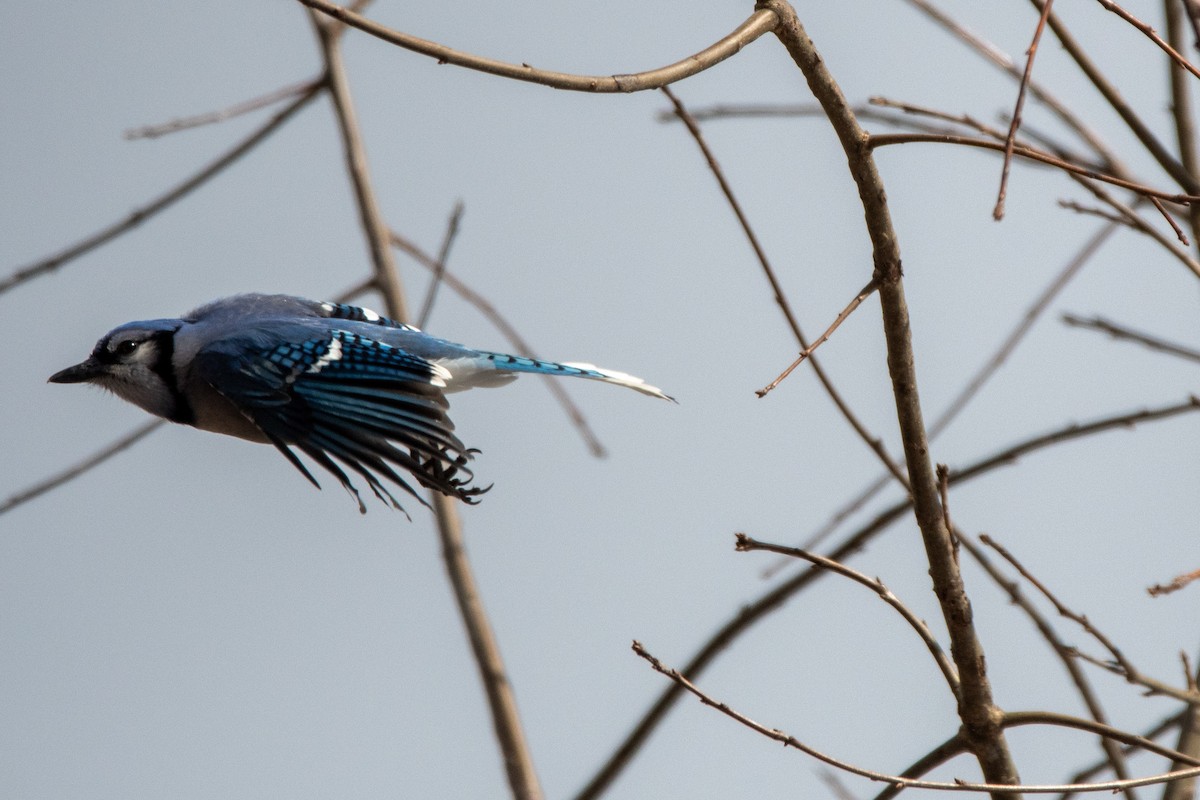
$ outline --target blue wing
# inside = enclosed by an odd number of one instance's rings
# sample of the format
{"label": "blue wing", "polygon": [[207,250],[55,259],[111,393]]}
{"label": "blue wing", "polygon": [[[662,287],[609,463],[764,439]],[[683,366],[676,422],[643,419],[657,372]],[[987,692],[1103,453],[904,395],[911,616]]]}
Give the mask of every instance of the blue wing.
{"label": "blue wing", "polygon": [[382,477],[426,503],[396,471],[397,467],[411,474],[420,484],[471,503],[486,489],[470,485],[475,477],[467,465],[477,451],[467,449],[454,434],[443,391],[445,369],[403,350],[348,331],[337,330],[301,341],[247,347],[245,338],[234,337],[209,344],[198,353],[194,362],[197,373],[255,423],[288,460],[315,485],[320,486],[290,447],[296,447],[333,475],[359,500],[360,510],[366,510],[349,478],[338,462],[363,477],[376,496],[395,507],[402,508],[382,482]]}

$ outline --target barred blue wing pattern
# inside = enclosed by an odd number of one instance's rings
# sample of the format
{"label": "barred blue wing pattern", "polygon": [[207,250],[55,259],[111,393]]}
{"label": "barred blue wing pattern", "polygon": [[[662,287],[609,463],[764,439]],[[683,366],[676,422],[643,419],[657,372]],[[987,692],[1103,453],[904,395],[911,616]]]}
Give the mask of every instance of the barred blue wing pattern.
{"label": "barred blue wing pattern", "polygon": [[423,485],[472,503],[486,489],[470,485],[475,477],[467,465],[476,451],[467,449],[454,433],[443,392],[446,369],[403,350],[349,331],[335,330],[325,337],[250,349],[242,340],[223,340],[203,349],[194,360],[201,376],[252,420],[268,438],[313,484],[317,481],[290,448],[296,447],[337,478],[364,506],[343,466],[362,477],[376,496],[398,508],[402,508],[380,479],[384,478],[426,504],[394,467],[408,471]]}
{"label": "barred blue wing pattern", "polygon": [[323,302],[319,306],[328,318],[349,320],[370,323],[398,329],[413,331],[419,331],[418,328],[381,315],[369,309],[352,305],[328,302]]}

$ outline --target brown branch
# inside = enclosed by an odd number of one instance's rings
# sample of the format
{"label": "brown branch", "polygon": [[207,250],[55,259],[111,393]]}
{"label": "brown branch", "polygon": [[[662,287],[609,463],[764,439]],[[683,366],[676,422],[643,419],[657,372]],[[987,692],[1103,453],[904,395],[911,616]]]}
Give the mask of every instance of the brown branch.
{"label": "brown branch", "polygon": [[[715,709],[741,724],[768,738],[798,750],[835,768],[873,781],[888,783],[895,787],[988,793],[1004,797],[1018,797],[1019,793],[1112,792],[1138,786],[1158,784],[1200,775],[1200,766],[1143,778],[1088,784],[1029,785],[985,783],[972,783],[960,780],[942,782],[911,779],[869,770],[837,759],[807,745],[778,728],[770,728],[706,694],[680,672],[666,666],[646,650],[640,642],[634,640],[632,647],[635,653],[650,664],[652,668],[695,696],[705,705]],[[1042,714],[1044,724],[1057,724],[1072,727],[1066,715]],[[1009,715],[1017,720],[1009,724],[1032,724],[1034,717],[1023,718],[1019,715]],[[1085,730],[1094,727],[1095,723],[1084,720],[1076,720]],[[1120,735],[1119,729],[1109,729],[1113,735]]]}
{"label": "brown branch", "polygon": [[1117,645],[1090,622],[1086,616],[1073,611],[1064,604],[1007,549],[986,535],[981,535],[980,540],[998,553],[1053,605],[1058,614],[1074,622],[1109,652],[1117,669],[1113,670],[1125,677],[1127,681],[1145,686],[1156,692],[1164,693],[1179,699],[1192,702],[1200,701],[1200,695],[1179,690],[1143,675],[1131,662]]}
{"label": "brown branch", "polygon": [[772,29],[777,21],[769,10],[757,10],[733,32],[707,48],[674,64],[640,73],[599,76],[587,76],[537,69],[527,64],[512,64],[464,52],[387,27],[327,0],[299,0],[302,4],[373,36],[408,50],[436,59],[439,64],[451,64],[507,78],[539,84],[559,89],[599,93],[622,93],[656,89],[699,73],[734,55],[744,47]]}
{"label": "brown branch", "polygon": [[165,424],[165,420],[158,419],[144,424],[79,462],[35,484],[15,493],[0,504],[0,515],[5,513],[58,487],[82,475],[135,444],[152,432]]}
{"label": "brown branch", "polygon": [[816,566],[855,581],[873,591],[885,602],[897,611],[922,640],[940,670],[957,701],[961,695],[961,686],[954,666],[924,621],[899,599],[878,577],[873,579],[835,560],[801,549],[757,541],[743,533],[737,533],[735,549],[739,552],[764,551],[805,560]]}
{"label": "brown branch", "polygon": [[[684,105],[669,88],[663,86],[662,90],[672,104],[676,115],[685,126],[698,146],[746,237],[772,289],[776,301],[801,349],[806,351],[810,346],[793,312],[775,272],[749,221],[699,127]],[[881,439],[870,433],[846,403],[817,359],[813,358],[812,363],[814,373],[830,398],[848,423],[877,456],[891,475],[907,488],[907,477],[887,452]]]}
{"label": "brown branch", "polygon": [[1200,363],[1200,351],[1184,347],[1111,322],[1100,317],[1086,319],[1067,313],[1061,316],[1064,323],[1071,326],[1094,330],[1104,333],[1115,339],[1122,339],[1135,342],[1154,350],[1171,354]]}
{"label": "brown branch", "polygon": [[231,165],[267,138],[312,100],[324,86],[323,82],[315,85],[279,112],[253,133],[183,182],[145,205],[135,210],[123,219],[50,256],[19,269],[6,278],[0,280],[0,295],[27,281],[57,269],[136,227],[181,199]]}
{"label": "brown branch", "polygon": [[1152,596],[1158,596],[1168,594],[1183,588],[1187,585],[1199,579],[1200,579],[1200,569],[1180,575],[1167,584],[1157,584],[1148,588],[1148,593]]}
{"label": "brown branch", "polygon": [[[1200,195],[1171,193],[1146,186],[1115,176],[1101,173],[1067,162],[1052,155],[1035,149],[1016,146],[1013,152],[1017,156],[1052,166],[1067,172],[1111,184],[1148,197],[1154,197],[1174,203],[1186,204],[1200,201]],[[987,149],[1003,152],[1003,144],[980,138],[915,133],[870,135],[868,147],[872,149],[891,145],[913,143],[931,143],[950,144]]]}
{"label": "brown branch", "polygon": [[1051,11],[1053,0],[1046,0],[1031,43],[1026,54],[1026,64],[1020,82],[1014,110],[1008,132],[1005,139],[1003,164],[999,192],[993,212],[993,218],[998,221],[1003,218],[1009,173],[1016,140],[1016,135],[1021,123],[1021,115],[1039,43],[1045,28],[1047,17]]}
{"label": "brown branch", "polygon": [[1123,220],[1127,222],[1131,228],[1153,239],[1185,266],[1194,275],[1200,278],[1200,261],[1190,255],[1188,251],[1179,247],[1168,237],[1144,219],[1131,207],[1116,199],[1095,182],[1072,175],[1071,179],[1085,188],[1102,202],[1118,211]]}
{"label": "brown branch", "polygon": [[1151,26],[1145,23],[1111,0],[1096,0],[1101,6],[1123,19],[1148,38],[1166,54],[1174,64],[1190,73],[1195,77],[1200,78],[1200,70],[1170,44],[1161,38]]}
{"label": "brown branch", "polygon": [[[1128,104],[1113,85],[1108,81],[1059,19],[1052,12],[1048,18],[1048,24],[1063,47],[1109,104],[1163,169],[1189,194],[1200,193],[1200,184],[1159,140]],[[1029,0],[1040,12],[1047,0]]]}
{"label": "brown branch", "polygon": [[[435,259],[410,241],[391,230],[390,235],[391,244],[406,253],[427,270],[441,274],[443,282],[467,302],[475,307],[512,345],[516,352],[535,359],[539,358],[538,354],[516,329],[487,299],[464,283]],[[562,382],[551,376],[539,376],[553,397],[560,405],[595,457],[602,458],[606,456],[606,449],[592,430],[585,416],[563,387]]]}
{"label": "brown branch", "polygon": [[[1152,740],[1179,726],[1181,715],[1177,713],[1165,718],[1136,739],[1134,743],[1121,746],[1122,754],[1126,756],[1134,754],[1140,749],[1140,740]],[[1069,778],[1069,783],[1078,783],[1085,782],[1106,769],[1110,765],[1105,761],[1099,761],[1077,772]],[[1063,796],[1062,800],[1066,800],[1071,795],[1068,793]]]}
{"label": "brown branch", "polygon": [[442,282],[450,250],[457,236],[464,208],[463,202],[458,200],[452,210],[436,260],[437,266],[431,279],[429,287],[417,318],[417,327],[422,329],[426,327],[436,298],[437,292]]}
{"label": "brown branch", "polygon": [[[969,404],[987,382],[1008,359],[1045,310],[1083,266],[1117,228],[1114,223],[1099,230],[1062,269],[1028,308],[997,350],[981,367],[929,427],[929,436],[931,440],[940,435]],[[863,507],[889,483],[888,476],[884,473],[865,489],[837,510],[824,525],[809,537],[802,546],[810,550],[826,538],[846,519]]]}
{"label": "brown branch", "polygon": [[1055,726],[1085,731],[1110,740],[1173,760],[1177,760],[1191,767],[1200,766],[1200,759],[1192,758],[1173,749],[1158,744],[1149,739],[1106,724],[1054,712],[1042,711],[1020,711],[1006,713],[1003,724],[1006,728],[1033,725]]}
{"label": "brown branch", "polygon": [[[460,516],[452,498],[435,491],[431,493],[431,505],[434,511],[441,540],[445,565],[465,625],[487,698],[512,795],[517,800],[540,800],[542,793],[521,725],[512,687],[507,678],[499,648],[479,595],[465,550]],[[354,190],[374,269],[376,286],[384,298],[388,315],[402,321],[409,317],[405,298],[392,255],[388,229],[381,216],[366,164],[366,156],[350,93],[340,49],[340,27],[329,24],[313,12],[312,19],[329,77],[329,89],[345,151],[346,165]]]}
{"label": "brown branch", "polygon": [[[1200,174],[1200,157],[1197,153],[1189,79],[1176,63],[1172,62],[1167,66],[1171,92],[1171,114],[1174,124],[1180,161],[1184,169],[1193,176]],[[1176,50],[1182,50],[1184,46],[1184,25],[1181,17],[1185,11],[1186,0],[1164,0],[1166,23],[1169,41]],[[1188,207],[1190,227],[1193,239],[1200,240],[1200,204]]]}
{"label": "brown branch", "polygon": [[[1167,419],[1184,413],[1200,411],[1200,399],[1192,397],[1180,404],[1107,417],[1083,425],[1075,424],[1019,442],[951,472],[948,477],[951,487],[967,482],[1044,448],[1086,437],[1112,429],[1130,427],[1140,422]],[[819,571],[804,570],[765,592],[756,599],[742,606],[735,615],[719,626],[690,658],[682,672],[696,678],[742,635],[825,574]],[[594,800],[612,783],[682,696],[683,688],[673,685],[665,690],[635,724],[622,742],[576,796],[576,800]],[[833,560],[844,561],[867,546],[872,539],[906,514],[912,507],[911,497],[887,507],[847,537],[826,555]]]}
{"label": "brown branch", "polygon": [[[992,579],[1029,618],[1063,665],[1093,720],[1104,725],[1108,724],[1107,716],[1094,689],[1085,672],[1075,657],[1075,650],[1063,642],[1047,619],[1022,591],[1018,583],[1010,579],[993,563],[984,550],[972,538],[959,533],[958,538],[961,544]],[[1100,743],[1105,752],[1108,763],[1116,777],[1127,780],[1130,776],[1124,753],[1118,744],[1108,737],[1102,737]],[[1125,790],[1127,800],[1136,800],[1136,792],[1132,788]],[[1070,781],[1077,784],[1083,779]]]}
{"label": "brown branch", "polygon": [[211,124],[219,123],[256,110],[275,104],[284,100],[319,88],[324,79],[323,75],[311,79],[286,86],[254,98],[237,103],[223,109],[170,120],[164,123],[144,126],[127,130],[123,135],[128,140],[144,138],[156,138],[175,132]]}
{"label": "brown branch", "polygon": [[835,319],[833,323],[810,345],[802,350],[799,355],[780,375],[764,388],[756,391],[756,395],[761,398],[774,389],[804,361],[810,357],[817,348],[821,346],[844,321],[858,308],[860,304],[876,290],[877,285],[873,279],[866,285],[859,292]]}
{"label": "brown branch", "polygon": [[[909,4],[915,7],[982,57],[1002,70],[1015,79],[1021,80],[1024,72],[1016,66],[1015,61],[998,47],[968,30],[927,0],[906,0]],[[1069,108],[1036,82],[1031,80],[1028,85],[1030,93],[1056,115],[1066,126],[1072,130],[1106,163],[1108,171],[1119,176],[1127,176],[1127,171],[1118,157],[1100,138],[1098,134],[1082,122]]]}
{"label": "brown branch", "polygon": [[775,10],[780,22],[774,31],[804,75],[812,92],[823,107],[843,147],[852,176],[858,188],[874,258],[873,278],[879,285],[887,359],[910,484],[914,513],[925,548],[935,592],[945,619],[962,688],[958,710],[966,739],[988,783],[999,785],[1021,783],[998,720],[998,715],[986,671],[984,651],[973,626],[970,606],[938,495],[920,403],[909,316],[904,293],[899,247],[886,199],[886,192],[874,162],[868,136],[859,125],[841,91],[790,5],[782,0],[766,0],[761,5]]}

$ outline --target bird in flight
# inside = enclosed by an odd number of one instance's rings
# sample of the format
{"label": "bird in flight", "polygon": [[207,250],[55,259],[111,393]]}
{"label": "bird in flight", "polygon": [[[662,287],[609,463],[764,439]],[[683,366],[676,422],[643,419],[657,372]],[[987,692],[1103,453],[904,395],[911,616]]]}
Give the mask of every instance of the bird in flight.
{"label": "bird in flight", "polygon": [[403,511],[383,479],[427,503],[396,470],[408,472],[421,485],[473,504],[489,487],[476,486],[469,464],[478,450],[466,448],[454,432],[445,394],[470,388],[504,385],[522,372],[577,377],[610,383],[670,401],[674,399],[635,376],[581,363],[557,363],[469,348],[437,338],[365,308],[283,295],[242,294],[211,302],[182,317],[132,322],[117,327],[99,339],[87,360],[51,375],[50,383],[93,383],[166,420],[275,446],[312,484],[320,485],[292,448],[296,448],[337,478],[357,501],[361,512],[367,509],[345,470],[359,474],[378,498]]}

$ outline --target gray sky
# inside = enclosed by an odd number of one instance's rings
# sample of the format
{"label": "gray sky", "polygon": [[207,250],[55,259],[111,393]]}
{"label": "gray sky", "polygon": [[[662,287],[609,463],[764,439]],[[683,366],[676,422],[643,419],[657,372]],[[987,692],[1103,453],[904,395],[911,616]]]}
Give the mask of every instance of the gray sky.
{"label": "gray sky", "polygon": [[[471,557],[512,678],[547,797],[571,796],[667,684],[628,648],[635,637],[667,664],[681,667],[716,627],[774,584],[759,577],[773,557],[733,552],[733,532],[798,544],[879,472],[873,455],[843,422],[806,367],[761,401],[753,395],[794,357],[796,348],[751,252],[694,145],[679,125],[659,123],[662,95],[587,96],[516,83],[432,62],[351,31],[344,49],[384,216],[402,234],[434,251],[456,199],[466,208],[450,269],[507,315],[541,355],[633,372],[678,397],[678,406],[581,380],[567,385],[611,454],[595,460],[538,380],[453,397],[452,414],[491,493],[463,514]],[[365,517],[331,480],[317,493],[271,448],[172,426],[70,485],[0,517],[0,795],[13,798],[506,797],[484,701],[442,567],[430,513],[412,503],[413,522],[375,503]],[[225,106],[316,74],[320,60],[304,10],[293,3],[0,5],[1,277],[118,219],[188,176],[267,118],[263,113],[150,141],[124,141],[123,130]],[[127,320],[176,315],[216,297],[254,289],[332,298],[370,270],[328,105],[318,101],[231,170],[132,233],[0,298],[4,398],[0,500],[142,424],[142,412],[98,391],[45,384],[50,373],[82,359],[102,333]],[[1197,566],[1196,417],[1183,417],[1048,450],[951,493],[952,515],[966,531],[992,533],[1125,648],[1147,672],[1178,683],[1178,650],[1194,653],[1197,589],[1152,601],[1143,588]],[[901,241],[925,411],[935,416],[1002,339],[1029,302],[1101,224],[1055,206],[1082,191],[1053,172],[1015,167],[1005,222],[991,221],[1000,160],[981,152],[910,144],[877,153]],[[869,591],[829,578],[739,639],[698,682],[716,697],[835,756],[896,773],[957,729],[952,700],[921,643]],[[1057,313],[1097,314],[1195,346],[1196,279],[1156,247],[1124,231],[1081,273],[982,395],[934,447],[934,459],[956,466],[1068,422],[1180,401],[1196,388],[1195,366],[1058,324]],[[871,275],[861,209],[829,125],[813,119],[716,121],[705,128],[810,337],[819,333]],[[370,12],[383,23],[467,51],[562,71],[610,75],[661,66],[711,44],[751,13],[748,4],[379,3]],[[799,14],[852,102],[882,95],[993,120],[1015,100],[1015,85],[899,2],[805,4]],[[826,792],[815,764],[688,700],[679,705],[611,791],[610,797],[814,797]],[[1005,708],[1080,711],[1058,665],[998,589],[966,570],[999,701]],[[821,351],[826,368],[866,426],[899,453],[876,300],[869,299]],[[1060,11],[1157,132],[1171,140],[1161,60],[1152,47],[1095,4],[1070,3]],[[804,80],[771,36],[675,89],[686,104],[810,102]],[[893,526],[852,564],[879,577],[942,633],[913,524]],[[1108,137],[1150,184],[1170,187],[1050,41],[1039,54],[1037,75]],[[1018,731],[1012,739],[1027,781],[1057,781],[1097,756],[1095,743],[1077,734]],[[1026,48],[1037,17],[1023,4],[947,2],[945,7],[1016,57]],[[444,290],[427,329],[453,340],[500,351],[509,346],[468,304]],[[1095,675],[1115,724],[1139,731],[1173,710],[1110,676]],[[423,270],[400,258],[415,305],[427,283]],[[1031,103],[1028,124],[1060,136],[1062,129]],[[974,765],[959,759],[936,775],[976,778]],[[1159,27],[1157,3],[1128,3]],[[1065,639],[1099,651],[1064,624]]]}

